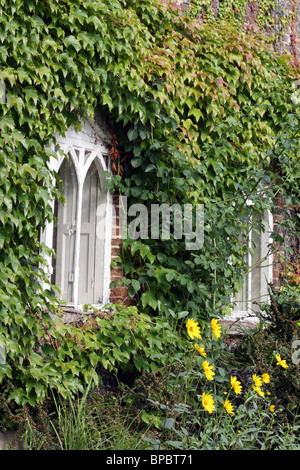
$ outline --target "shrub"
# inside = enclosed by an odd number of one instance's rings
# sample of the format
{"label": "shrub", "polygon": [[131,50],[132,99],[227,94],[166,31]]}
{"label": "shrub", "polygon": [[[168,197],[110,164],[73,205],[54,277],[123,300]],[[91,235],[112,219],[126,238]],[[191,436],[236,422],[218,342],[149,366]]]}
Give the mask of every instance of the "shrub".
{"label": "shrub", "polygon": [[[297,271],[295,271],[295,277],[292,272],[279,290],[274,289],[274,287],[270,286],[270,303],[265,304],[260,315],[261,321],[256,330],[252,332],[247,332],[237,354],[242,361],[249,361],[259,372],[264,371],[268,372],[273,378],[270,387],[273,393],[281,403],[285,407],[290,410],[298,410],[300,405],[300,370],[297,349],[299,349],[300,329],[300,295]],[[286,360],[288,368],[284,369],[278,369],[276,355],[280,355],[282,359]]]}
{"label": "shrub", "polygon": [[[157,367],[147,336],[161,346],[159,329],[171,334],[160,319],[151,333],[143,336],[149,330],[145,323],[138,324],[142,354],[135,354],[127,324],[122,344],[104,345],[105,332],[115,333],[108,322],[96,319],[98,334],[53,323],[49,312],[55,313],[57,289],[43,290],[41,286],[49,282],[42,253],[53,256],[40,242],[40,232],[53,217],[51,200],[60,196],[55,184],[58,175],[48,172],[49,159],[55,156],[55,135],[63,135],[70,126],[80,127],[79,122],[93,116],[97,105],[110,122],[119,145],[113,163],[114,177],[107,179],[107,187],[128,197],[130,204],[137,202],[204,205],[206,209],[203,250],[187,250],[184,242],[174,236],[169,240],[126,240],[122,255],[123,271],[129,279],[129,295],[134,295],[142,312],[159,316],[170,311],[188,311],[193,315],[217,314],[241,281],[244,266],[243,249],[239,237],[256,217],[261,218],[266,209],[275,210],[273,196],[279,191],[293,207],[299,202],[298,119],[291,97],[298,69],[292,66],[287,57],[278,58],[261,37],[230,22],[218,21],[211,25],[192,22],[159,0],[114,0],[104,2],[77,1],[1,1],[0,37],[1,83],[6,89],[5,102],[0,103],[1,150],[0,155],[0,250],[0,346],[6,346],[6,364],[0,367],[0,384],[12,400],[19,404],[43,402],[50,387],[64,396],[81,391],[91,379],[96,381],[95,367],[99,347],[103,366],[114,368],[116,364],[133,364],[139,370],[147,366]],[[40,338],[44,341],[43,356],[37,352]],[[116,317],[115,330],[123,331]],[[284,138],[278,145],[278,134],[283,134]]]}
{"label": "shrub", "polygon": [[133,395],[126,397],[126,401],[135,402],[139,408],[144,409],[140,419],[153,429],[146,439],[154,448],[167,449],[174,448],[187,449],[267,449],[296,447],[300,445],[297,435],[298,425],[297,416],[291,409],[288,422],[284,412],[285,406],[273,392],[273,381],[285,376],[285,362],[277,355],[274,377],[268,373],[269,368],[260,371],[250,364],[243,372],[243,379],[238,375],[234,375],[230,363],[222,357],[225,350],[224,335],[220,335],[221,327],[217,320],[213,318],[210,325],[204,324],[199,327],[199,323],[191,319],[186,322],[188,334],[193,343],[186,345],[186,352],[170,359],[168,366],[151,374],[146,374],[138,380]]}

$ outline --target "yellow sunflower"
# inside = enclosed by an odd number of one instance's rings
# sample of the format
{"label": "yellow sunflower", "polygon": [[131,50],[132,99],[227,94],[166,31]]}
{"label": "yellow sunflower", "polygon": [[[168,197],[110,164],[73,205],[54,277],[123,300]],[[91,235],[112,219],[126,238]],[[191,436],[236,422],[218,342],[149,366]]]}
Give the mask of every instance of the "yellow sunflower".
{"label": "yellow sunflower", "polygon": [[200,347],[196,342],[195,347],[196,349],[200,354],[201,355],[204,357],[207,357],[207,354],[205,352],[204,347]]}
{"label": "yellow sunflower", "polygon": [[211,321],[211,325],[212,331],[214,335],[217,339],[219,339],[221,335],[221,325],[219,324],[217,319],[213,318]]}
{"label": "yellow sunflower", "polygon": [[256,387],[261,387],[262,385],[262,378],[257,375],[258,374],[253,374],[253,376],[252,377]]}
{"label": "yellow sunflower", "polygon": [[277,365],[281,365],[283,368],[287,369],[288,367],[287,362],[286,364],[286,360],[282,360],[280,355],[276,355],[277,363]]}
{"label": "yellow sunflower", "polygon": [[195,338],[200,339],[201,339],[200,330],[200,326],[199,328],[197,321],[196,323],[194,319],[188,319],[187,323],[186,324],[187,331],[192,340]]}
{"label": "yellow sunflower", "polygon": [[210,366],[208,361],[204,361],[202,365],[203,367],[206,378],[211,381],[213,380],[213,376],[215,375],[215,372],[213,372],[213,366]]}
{"label": "yellow sunflower", "polygon": [[270,375],[268,373],[264,373],[263,375],[262,373],[262,378],[263,382],[267,384],[268,383],[270,382]]}
{"label": "yellow sunflower", "polygon": [[271,405],[269,409],[270,409],[271,412],[274,412],[275,408],[275,405]]}
{"label": "yellow sunflower", "polygon": [[227,413],[231,415],[234,414],[234,409],[232,404],[227,398],[224,403],[223,401],[223,404],[227,412]]}
{"label": "yellow sunflower", "polygon": [[263,397],[265,396],[264,392],[260,389],[260,387],[254,385],[253,388],[256,392],[257,394]]}
{"label": "yellow sunflower", "polygon": [[231,386],[236,394],[241,394],[242,388],[241,382],[237,380],[238,379],[234,376],[232,377],[231,378]]}
{"label": "yellow sunflower", "polygon": [[207,394],[203,392],[202,395],[202,404],[205,410],[206,411],[211,414],[214,410],[215,409],[214,402],[212,395],[208,394]]}

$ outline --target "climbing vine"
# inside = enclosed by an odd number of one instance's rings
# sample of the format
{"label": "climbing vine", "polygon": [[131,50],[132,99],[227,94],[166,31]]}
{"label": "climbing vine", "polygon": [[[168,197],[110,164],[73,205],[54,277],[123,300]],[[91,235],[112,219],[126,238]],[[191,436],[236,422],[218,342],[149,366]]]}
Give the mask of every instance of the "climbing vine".
{"label": "climbing vine", "polygon": [[[83,120],[98,106],[112,128],[113,145],[111,150],[113,177],[107,180],[108,188],[128,197],[129,204],[142,201],[149,209],[151,204],[203,204],[205,208],[204,249],[186,251],[184,241],[173,238],[166,240],[125,240],[121,258],[126,284],[140,311],[153,318],[163,316],[168,319],[186,311],[203,321],[222,313],[222,307],[230,305],[230,296],[241,286],[245,245],[239,236],[251,227],[252,216],[259,221],[266,208],[274,212],[273,195],[282,190],[292,208],[299,202],[299,136],[295,106],[290,97],[297,72],[288,59],[279,59],[258,35],[244,32],[230,20],[216,19],[214,25],[192,21],[160,0],[114,0],[110,1],[64,0],[0,1],[0,78],[5,88],[5,99],[0,105],[1,150],[0,225],[0,346],[5,347],[6,363],[0,366],[0,380],[10,399],[22,403],[42,401],[50,387],[63,394],[80,389],[81,385],[96,379],[95,369],[98,360],[107,366],[105,336],[54,323],[52,315],[57,313],[56,287],[42,290],[42,282],[47,280],[42,253],[48,252],[38,236],[48,220],[52,220],[51,198],[60,196],[53,182],[58,176],[50,173],[47,166],[55,144],[55,135],[61,135],[72,125],[79,127],[79,117]],[[118,339],[114,336],[113,363],[125,362],[137,352],[131,347],[120,355]],[[155,346],[154,341],[147,350],[148,357]],[[145,364],[145,358],[139,358],[138,365]],[[133,337],[125,337],[132,346]],[[239,2],[242,13],[245,2]],[[277,139],[284,132],[284,140]]]}
{"label": "climbing vine", "polygon": [[221,2],[216,6],[212,0],[191,0],[187,13],[191,18],[195,18],[208,23],[214,23],[217,18],[232,22],[237,26],[249,26],[249,18],[253,17],[252,21],[256,28],[263,32],[276,50],[281,52],[285,51],[287,47],[284,43],[286,32],[290,30],[292,53],[297,61],[297,52],[295,47],[296,39],[296,29],[297,19],[299,15],[298,10],[298,1],[296,0],[289,2],[281,2],[277,0],[260,0],[256,2],[250,2],[247,0],[225,0]]}

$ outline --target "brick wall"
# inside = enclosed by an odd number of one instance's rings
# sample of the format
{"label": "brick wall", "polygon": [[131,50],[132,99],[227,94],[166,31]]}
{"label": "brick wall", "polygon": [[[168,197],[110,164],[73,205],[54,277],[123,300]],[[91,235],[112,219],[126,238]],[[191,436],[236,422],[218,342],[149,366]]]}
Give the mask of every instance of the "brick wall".
{"label": "brick wall", "polygon": [[126,286],[119,286],[117,281],[121,279],[123,275],[122,269],[118,263],[114,263],[115,261],[120,255],[122,248],[122,238],[120,228],[120,219],[119,196],[114,194],[113,199],[113,210],[112,231],[111,254],[111,259],[112,263],[111,272],[111,282],[116,282],[117,284],[115,288],[111,289],[110,297],[111,303],[116,303],[120,301],[125,304],[130,303]]}
{"label": "brick wall", "polygon": [[[276,289],[278,289],[282,282],[282,273],[284,269],[284,263],[283,258],[284,252],[282,246],[277,245],[273,259],[273,284]],[[282,220],[284,216],[283,208],[284,202],[281,196],[279,194],[276,198],[276,204],[277,210],[273,217],[274,231],[277,231],[280,235],[284,236],[284,233],[279,229],[279,225]]]}

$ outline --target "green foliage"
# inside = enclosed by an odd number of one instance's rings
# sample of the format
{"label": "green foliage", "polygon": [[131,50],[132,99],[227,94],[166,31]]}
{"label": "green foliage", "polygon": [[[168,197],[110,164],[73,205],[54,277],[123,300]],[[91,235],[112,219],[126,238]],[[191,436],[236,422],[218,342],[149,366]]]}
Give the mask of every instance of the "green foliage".
{"label": "green foliage", "polygon": [[168,359],[168,352],[176,348],[182,348],[184,342],[182,341],[173,327],[172,323],[161,317],[152,318],[147,315],[139,313],[136,307],[131,306],[126,308],[120,306],[110,314],[105,314],[95,311],[95,318],[83,325],[80,337],[84,344],[87,344],[87,336],[89,333],[94,343],[94,352],[95,364],[99,361],[99,365],[108,370],[116,372],[121,371],[131,372],[134,370],[142,371],[140,370],[154,371],[165,365]]}
{"label": "green foliage", "polygon": [[[260,221],[264,210],[268,209],[274,214],[274,195],[280,190],[294,206],[299,197],[299,150],[299,124],[290,94],[293,70],[279,60],[257,36],[247,35],[230,24],[220,21],[216,27],[192,24],[184,34],[181,26],[174,25],[172,35],[162,34],[163,22],[155,32],[155,43],[160,46],[152,60],[152,68],[147,81],[149,94],[152,77],[152,91],[157,89],[156,105],[159,116],[154,125],[150,116],[148,123],[133,122],[124,136],[124,125],[127,121],[128,109],[122,116],[121,125],[115,125],[121,158],[128,157],[124,165],[124,177],[117,176],[110,187],[129,197],[131,203],[144,202],[150,209],[150,204],[205,204],[204,245],[201,250],[187,251],[183,240],[125,240],[123,266],[126,276],[134,281],[130,293],[139,299],[140,308],[167,314],[169,310],[186,310],[199,317],[219,315],[222,307],[230,303],[230,296],[242,284],[243,254],[246,249],[239,237],[245,230],[249,231],[254,217]],[[159,69],[153,69],[159,59]]]}
{"label": "green foliage", "polygon": [[254,19],[256,27],[265,33],[268,40],[276,46],[280,44],[284,49],[283,39],[288,27],[292,25],[293,20],[297,17],[297,12],[295,7],[288,9],[284,4],[280,4],[277,0],[261,0],[253,7],[250,1],[246,0],[224,0],[217,6],[213,6],[212,0],[192,0],[186,14],[192,19],[199,18],[205,22],[214,24],[216,17],[232,22],[236,25],[242,27],[246,24],[247,26],[253,27],[252,22]]}
{"label": "green foliage", "polygon": [[[9,370],[14,370],[8,355],[6,364],[1,366],[4,391],[8,394],[9,399],[15,401],[18,405],[33,404],[44,401],[50,389],[56,390],[62,397],[67,398],[73,394],[84,391],[84,384],[98,385],[99,381],[98,371],[102,369],[115,373],[132,373],[136,375],[139,370],[154,371],[165,365],[168,359],[168,352],[177,347],[182,348],[182,341],[178,336],[171,323],[161,318],[152,319],[146,315],[138,313],[136,307],[108,306],[108,312],[95,310],[81,326],[72,326],[64,324],[63,319],[58,316],[53,326],[47,328],[47,337],[41,329],[39,338],[43,344],[37,348],[37,341],[32,341],[33,350],[28,360],[29,364],[19,364],[13,376]],[[7,340],[6,345],[9,352],[11,343]]]}
{"label": "green foliage", "polygon": [[[234,353],[227,350],[224,344],[224,334],[218,340],[205,322],[199,331],[200,336],[187,344],[185,353],[170,354],[168,367],[154,373],[145,373],[136,383],[134,390],[126,395],[124,401],[142,410],[141,420],[150,430],[145,439],[153,449],[160,450],[176,449],[189,450],[253,450],[298,449],[300,444],[298,435],[299,425],[299,410],[287,410],[283,397],[276,396],[274,392],[274,384],[280,376],[283,380],[287,377],[285,369],[278,365],[272,368],[272,375],[253,375],[257,372],[258,362],[251,366],[244,362],[244,370],[237,371],[230,364],[235,362]],[[211,410],[202,402],[203,392],[209,396],[213,406]],[[214,375],[206,374],[203,365],[206,360],[213,368]],[[231,377],[237,377],[239,384],[237,389],[232,384]],[[195,344],[204,345],[204,350],[198,352]],[[257,380],[261,381],[258,388],[253,388]],[[270,370],[266,361],[263,371]],[[232,408],[225,408],[225,402],[229,402]]]}
{"label": "green foliage", "polygon": [[5,410],[1,419],[1,431],[5,432],[9,429],[14,429],[12,439],[9,445],[9,449],[14,450],[17,443],[23,441],[25,450],[139,450],[143,450],[150,446],[143,440],[143,434],[148,430],[140,432],[138,428],[139,412],[119,404],[117,397],[109,393],[100,396],[88,387],[83,395],[58,399],[53,396],[32,408],[27,405],[23,407],[17,407],[0,395],[1,411]]}
{"label": "green foliage", "polygon": [[[285,282],[280,291],[270,288],[270,303],[264,305],[261,314],[261,323],[253,332],[249,331],[245,333],[245,337],[243,342],[239,347],[236,355],[240,358],[241,362],[250,363],[260,372],[268,372],[273,379],[270,385],[270,390],[275,398],[276,402],[280,402],[286,410],[290,411],[299,410],[300,403],[299,399],[300,381],[299,356],[300,334],[300,297],[297,284]],[[287,362],[288,368],[284,370],[277,366],[276,355],[279,355]]]}
{"label": "green foliage", "polygon": [[[254,213],[258,218],[266,208],[274,210],[272,195],[281,189],[294,205],[299,199],[299,172],[291,171],[291,154],[295,154],[293,168],[298,166],[297,134],[292,133],[295,108],[289,96],[296,71],[286,62],[275,57],[259,37],[245,33],[230,23],[217,22],[214,26],[192,24],[159,0],[66,1],[1,0],[0,25],[0,78],[5,86],[5,102],[0,104],[1,149],[0,154],[0,249],[0,344],[6,347],[6,364],[0,366],[0,379],[11,400],[21,403],[43,401],[48,389],[53,388],[63,395],[82,389],[84,384],[96,379],[95,370],[100,347],[102,365],[113,368],[118,361],[127,363],[133,353],[136,369],[155,366],[145,334],[161,343],[159,319],[151,332],[146,322],[135,327],[142,338],[141,355],[135,355],[126,323],[121,344],[114,332],[120,332],[125,319],[113,325],[114,346],[105,332],[111,329],[98,318],[98,332],[61,327],[53,322],[56,289],[42,291],[41,282],[47,281],[42,254],[48,251],[38,240],[47,220],[52,220],[51,198],[60,196],[54,184],[56,176],[47,170],[56,135],[93,113],[97,104],[112,124],[119,144],[118,174],[109,182],[111,191],[119,191],[129,197],[129,202],[205,204],[204,248],[199,251],[186,251],[184,240],[126,241],[123,257],[123,268],[141,308],[146,314],[163,313],[168,319],[179,312],[188,311],[203,318],[218,314],[242,280],[244,246],[237,240]],[[278,152],[276,137],[283,129],[289,143],[293,135],[294,146],[285,146],[283,154]],[[40,343],[44,356],[37,350]]]}

